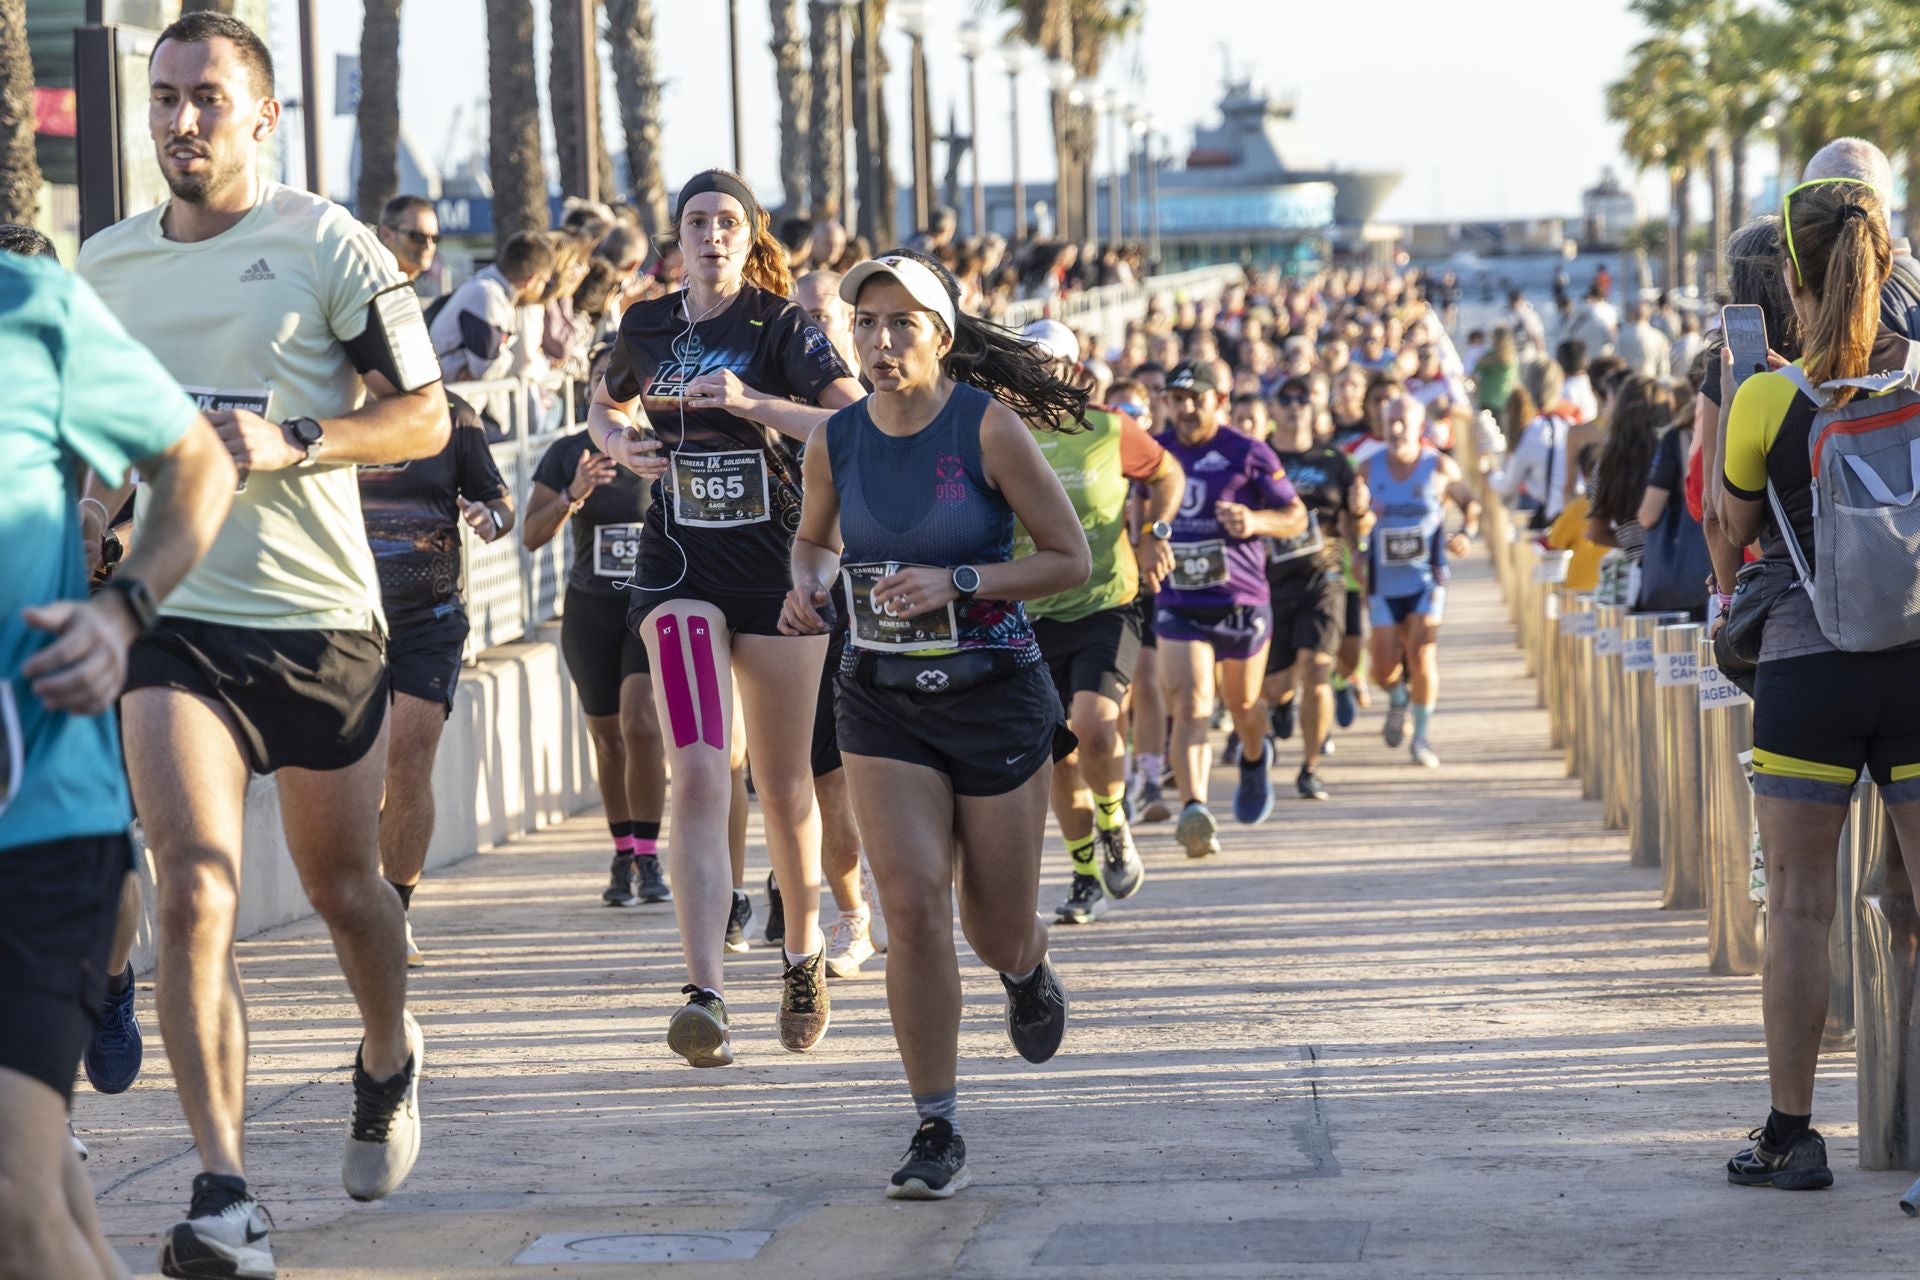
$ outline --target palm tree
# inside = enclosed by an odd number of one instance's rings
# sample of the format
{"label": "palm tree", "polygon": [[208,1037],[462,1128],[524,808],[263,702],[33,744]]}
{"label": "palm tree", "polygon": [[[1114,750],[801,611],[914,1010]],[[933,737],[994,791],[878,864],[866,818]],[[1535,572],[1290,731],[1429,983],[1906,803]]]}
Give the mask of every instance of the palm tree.
{"label": "palm tree", "polygon": [[[1002,7],[1018,15],[1017,32],[1023,41],[1043,51],[1049,59],[1070,63],[1081,80],[1098,78],[1109,46],[1138,26],[1145,0],[1002,0]],[[1095,115],[1090,105],[1073,103],[1068,93],[1054,93],[1053,99],[1057,160],[1056,209],[1062,234],[1072,240],[1090,240],[1097,220],[1085,205],[1086,175],[1094,160],[1097,143]]]}
{"label": "palm tree", "polygon": [[399,129],[399,40],[401,0],[364,0],[360,51],[361,85],[357,114],[357,128],[360,150],[360,167],[355,198],[356,213],[363,222],[376,222],[385,204],[398,189],[397,152]]}
{"label": "palm tree", "polygon": [[36,219],[42,182],[35,146],[34,76],[27,45],[24,0],[0,0],[0,222],[30,224]]}
{"label": "palm tree", "polygon": [[[599,103],[598,0],[586,0],[584,15],[581,0],[553,0],[550,6],[549,106],[562,188],[569,195],[586,195],[590,189],[602,200],[611,197],[613,187],[610,160],[601,137]],[[583,140],[590,138],[596,142],[591,148],[593,172],[589,175]],[[581,75],[581,43],[584,37],[588,52],[584,84]]]}
{"label": "palm tree", "polygon": [[534,18],[530,0],[487,0],[489,67],[489,170],[493,187],[492,205],[496,242],[499,246],[520,230],[543,230],[550,224],[545,167],[541,146],[538,88],[532,59]]}
{"label": "palm tree", "polygon": [[851,70],[855,105],[855,153],[862,161],[857,186],[860,210],[859,233],[868,239],[875,251],[896,243],[897,192],[890,161],[890,124],[881,87],[890,68],[879,35],[885,23],[887,0],[863,0],[861,26],[857,29]]}
{"label": "palm tree", "polygon": [[649,236],[659,236],[669,230],[667,199],[661,164],[661,84],[655,62],[652,0],[606,0],[613,69],[628,163],[630,197]]}
{"label": "palm tree", "polygon": [[1663,283],[1670,289],[1686,284],[1685,257],[1691,229],[1691,177],[1704,160],[1708,135],[1714,123],[1694,49],[1671,34],[1656,34],[1635,46],[1627,76],[1607,88],[1608,116],[1624,126],[1622,151],[1642,170],[1659,164],[1669,180],[1670,206]]}
{"label": "palm tree", "polygon": [[783,192],[783,208],[790,213],[800,213],[809,207],[809,175],[808,170],[811,102],[814,92],[807,60],[807,44],[803,34],[799,0],[770,0],[771,48],[775,59],[780,121],[780,169]]}
{"label": "palm tree", "polygon": [[816,220],[844,218],[840,197],[843,183],[844,156],[843,47],[842,9],[838,4],[814,0],[810,7],[810,53],[812,86],[808,130],[811,141],[808,179],[811,213]]}

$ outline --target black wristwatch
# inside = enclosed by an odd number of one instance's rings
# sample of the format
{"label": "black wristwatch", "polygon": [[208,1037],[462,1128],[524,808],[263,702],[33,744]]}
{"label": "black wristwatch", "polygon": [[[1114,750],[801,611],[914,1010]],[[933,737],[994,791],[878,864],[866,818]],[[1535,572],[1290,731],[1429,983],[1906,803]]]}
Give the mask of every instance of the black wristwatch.
{"label": "black wristwatch", "polygon": [[323,445],[324,435],[322,424],[317,420],[310,417],[295,417],[281,423],[296,444],[303,448],[306,454],[306,460],[311,461],[314,455]]}
{"label": "black wristwatch", "polygon": [[968,565],[961,565],[953,568],[951,572],[951,582],[961,601],[968,601],[974,598],[980,587],[980,576],[976,568]]}
{"label": "black wristwatch", "polygon": [[138,633],[144,635],[152,630],[158,618],[158,605],[146,584],[139,579],[117,574],[105,583],[103,590],[116,592],[121,594],[136,623]]}

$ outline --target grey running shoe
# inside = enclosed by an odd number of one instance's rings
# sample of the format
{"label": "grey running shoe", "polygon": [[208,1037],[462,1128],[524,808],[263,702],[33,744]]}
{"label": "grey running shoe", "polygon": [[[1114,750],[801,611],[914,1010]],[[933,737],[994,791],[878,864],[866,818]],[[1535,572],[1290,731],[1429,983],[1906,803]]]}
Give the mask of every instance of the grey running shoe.
{"label": "grey running shoe", "polygon": [[1209,809],[1197,799],[1186,804],[1181,813],[1175,832],[1176,840],[1186,851],[1190,858],[1199,859],[1219,854],[1220,847],[1217,837],[1218,825]]}
{"label": "grey running shoe", "polygon": [[271,1215],[248,1193],[244,1179],[203,1173],[195,1176],[189,1217],[174,1226],[163,1241],[159,1262],[161,1275],[188,1280],[215,1278],[242,1280],[275,1280],[277,1271],[270,1244]]}
{"label": "grey running shoe", "polygon": [[1023,1058],[1032,1063],[1045,1063],[1056,1053],[1064,1037],[1069,1009],[1068,996],[1049,960],[1044,958],[1025,982],[1016,982],[1005,974],[1000,976],[1008,997],[1007,1024],[1010,1042]]}
{"label": "grey running shoe", "polygon": [[935,1118],[923,1121],[914,1135],[904,1164],[893,1176],[887,1191],[888,1198],[906,1200],[928,1200],[949,1198],[970,1184],[964,1141],[948,1120]]}
{"label": "grey running shoe", "polygon": [[1140,821],[1149,823],[1165,821],[1173,815],[1164,797],[1162,783],[1156,779],[1147,779],[1142,781],[1139,790],[1138,808],[1140,816]]}
{"label": "grey running shoe", "polygon": [[752,908],[750,898],[743,890],[733,890],[724,942],[726,952],[737,953],[747,952],[750,945],[747,940],[746,929],[752,918]]}
{"label": "grey running shoe", "polygon": [[689,984],[682,989],[689,1001],[670,1020],[667,1036],[668,1047],[695,1067],[716,1067],[733,1064],[727,1009],[723,998],[714,992]]}
{"label": "grey running shoe", "polygon": [[1146,872],[1143,862],[1138,854],[1128,826],[1124,825],[1096,832],[1101,854],[1099,875],[1104,888],[1116,901],[1127,899],[1135,893],[1144,881]]}
{"label": "grey running shoe", "polygon": [[1815,1190],[1831,1187],[1833,1179],[1827,1160],[1824,1140],[1817,1130],[1808,1129],[1779,1149],[1768,1144],[1764,1125],[1748,1134],[1753,1145],[1736,1154],[1727,1164],[1728,1181],[1734,1185],[1767,1186],[1783,1190]]}
{"label": "grey running shoe", "polygon": [[419,1085],[424,1062],[424,1045],[421,1030],[410,1013],[402,1013],[410,1058],[404,1071],[386,1082],[376,1082],[365,1072],[357,1053],[353,1081],[355,1104],[343,1158],[343,1185],[354,1200],[373,1201],[386,1197],[405,1180],[417,1160],[421,1142]]}
{"label": "grey running shoe", "polygon": [[1061,923],[1078,925],[1091,923],[1103,915],[1107,909],[1106,896],[1098,877],[1076,872],[1072,878],[1069,895],[1056,910],[1056,919]]}
{"label": "grey running shoe", "polygon": [[1315,771],[1304,766],[1296,777],[1296,789],[1300,798],[1311,800],[1325,800],[1330,797],[1327,789]]}
{"label": "grey running shoe", "polygon": [[660,858],[656,855],[637,855],[635,859],[637,870],[637,894],[640,902],[651,904],[671,901],[671,894],[662,871]]}
{"label": "grey running shoe", "polygon": [[638,881],[635,855],[627,853],[618,853],[612,858],[609,883],[602,895],[603,902],[608,906],[629,907],[638,902]]}
{"label": "grey running shoe", "polygon": [[1430,769],[1438,768],[1441,762],[1424,736],[1413,738],[1410,749],[1410,755],[1413,762],[1422,767]]}
{"label": "grey running shoe", "polygon": [[1383,740],[1389,748],[1398,748],[1405,740],[1406,724],[1408,716],[1408,704],[1389,705],[1383,727]]}

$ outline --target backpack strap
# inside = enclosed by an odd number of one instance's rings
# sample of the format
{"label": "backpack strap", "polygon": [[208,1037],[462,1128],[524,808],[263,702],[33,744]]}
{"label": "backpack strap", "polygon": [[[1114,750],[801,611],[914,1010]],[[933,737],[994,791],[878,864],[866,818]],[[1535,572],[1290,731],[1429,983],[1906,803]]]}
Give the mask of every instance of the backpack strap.
{"label": "backpack strap", "polygon": [[1811,566],[1798,538],[1797,534],[1787,516],[1777,490],[1769,478],[1766,488],[1767,496],[1776,526],[1779,530],[1796,573],[1796,585],[1802,585],[1811,581],[1813,575]]}
{"label": "backpack strap", "polygon": [[1790,363],[1773,371],[1792,383],[1819,408],[1824,409],[1827,403],[1827,398],[1823,390],[1814,385],[1800,365],[1794,363]]}
{"label": "backpack strap", "polygon": [[1911,505],[1920,494],[1920,436],[1909,441],[1910,471],[1916,485],[1904,495],[1895,495],[1881,476],[1862,458],[1853,454],[1842,455],[1843,460],[1869,495],[1884,505],[1904,507]]}

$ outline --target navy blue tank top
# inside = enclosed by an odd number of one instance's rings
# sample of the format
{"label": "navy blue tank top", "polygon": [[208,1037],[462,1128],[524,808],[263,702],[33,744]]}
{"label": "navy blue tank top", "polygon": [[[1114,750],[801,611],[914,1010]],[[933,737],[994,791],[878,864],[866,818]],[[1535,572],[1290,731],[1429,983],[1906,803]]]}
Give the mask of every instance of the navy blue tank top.
{"label": "navy blue tank top", "polygon": [[990,648],[1010,650],[1035,663],[1040,656],[1021,603],[976,599],[912,620],[891,618],[871,606],[871,590],[879,579],[903,566],[955,566],[1005,563],[1012,558],[1014,514],[1002,495],[987,481],[981,457],[980,427],[993,397],[970,385],[956,384],[945,406],[927,426],[910,437],[890,437],[874,424],[865,399],[838,411],[826,423],[826,442],[839,503],[843,553],[838,601],[851,624],[850,648],[919,654]]}

